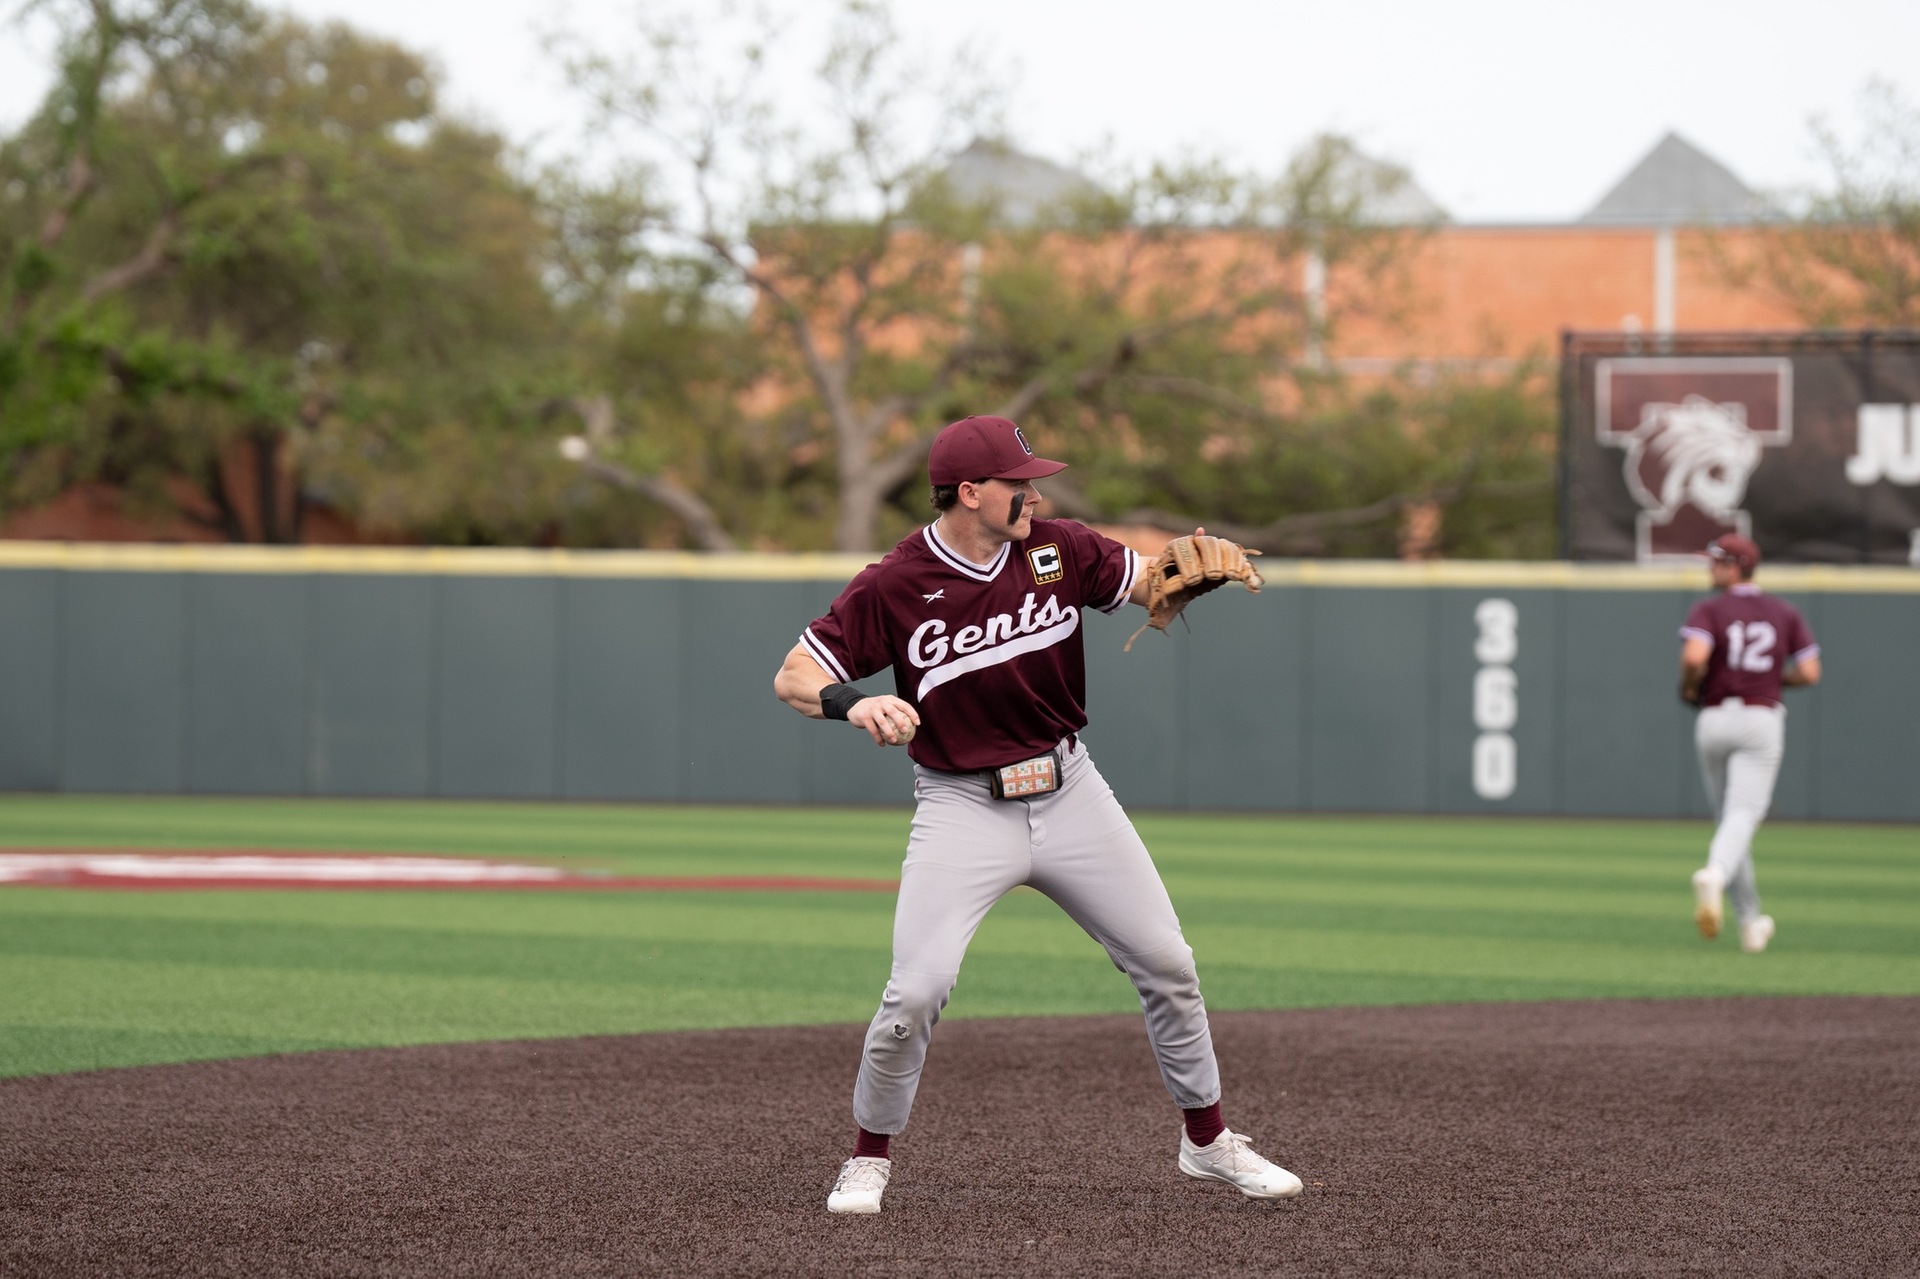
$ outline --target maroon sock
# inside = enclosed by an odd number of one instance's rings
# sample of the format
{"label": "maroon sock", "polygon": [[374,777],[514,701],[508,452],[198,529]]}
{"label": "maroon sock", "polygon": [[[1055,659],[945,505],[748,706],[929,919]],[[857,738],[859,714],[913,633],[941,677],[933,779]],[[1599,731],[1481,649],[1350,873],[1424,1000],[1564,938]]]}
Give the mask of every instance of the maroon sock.
{"label": "maroon sock", "polygon": [[858,1131],[853,1157],[889,1158],[890,1135],[873,1133],[861,1128]]}
{"label": "maroon sock", "polygon": [[1204,1147],[1212,1144],[1225,1129],[1220,1102],[1208,1106],[1183,1110],[1186,1133],[1195,1146]]}

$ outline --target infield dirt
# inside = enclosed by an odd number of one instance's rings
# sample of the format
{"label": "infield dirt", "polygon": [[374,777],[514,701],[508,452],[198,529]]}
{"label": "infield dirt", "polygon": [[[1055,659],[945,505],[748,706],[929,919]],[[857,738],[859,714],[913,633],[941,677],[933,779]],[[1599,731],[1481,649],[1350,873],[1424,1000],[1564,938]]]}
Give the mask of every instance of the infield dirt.
{"label": "infield dirt", "polygon": [[0,1081],[0,1274],[35,1275],[735,1275],[1920,1274],[1920,998],[1828,998],[1490,1005],[1215,1014],[1229,1122],[1308,1183],[1299,1200],[1264,1205],[1176,1172],[1177,1117],[1159,1086],[1137,1017],[960,1022],[941,1027],[881,1217],[830,1218],[823,1199],[852,1136],[848,1097],[862,1028],[839,1026],[336,1052]]}

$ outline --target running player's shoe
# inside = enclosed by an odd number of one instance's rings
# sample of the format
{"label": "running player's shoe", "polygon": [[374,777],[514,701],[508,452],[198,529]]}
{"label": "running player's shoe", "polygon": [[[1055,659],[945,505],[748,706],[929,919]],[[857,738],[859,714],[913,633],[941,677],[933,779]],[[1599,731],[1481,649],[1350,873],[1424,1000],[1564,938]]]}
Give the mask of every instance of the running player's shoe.
{"label": "running player's shoe", "polygon": [[1259,1156],[1251,1147],[1249,1137],[1223,1130],[1209,1146],[1198,1147],[1183,1132],[1179,1157],[1179,1170],[1190,1177],[1221,1181],[1236,1186],[1247,1198],[1262,1199],[1290,1198],[1300,1193],[1303,1184],[1297,1176]]}
{"label": "running player's shoe", "polygon": [[828,1212],[846,1214],[878,1214],[881,1210],[882,1197],[891,1175],[891,1160],[886,1158],[853,1157],[843,1164],[827,1203]]}
{"label": "running player's shoe", "polygon": [[1746,953],[1755,954],[1763,952],[1774,934],[1775,924],[1771,916],[1761,915],[1749,920],[1743,921],[1740,925],[1740,937],[1742,950]]}
{"label": "running player's shoe", "polygon": [[1712,867],[1705,867],[1693,873],[1692,882],[1696,903],[1695,922],[1702,937],[1711,941],[1719,935],[1723,919],[1723,906],[1722,901],[1725,885],[1720,875]]}

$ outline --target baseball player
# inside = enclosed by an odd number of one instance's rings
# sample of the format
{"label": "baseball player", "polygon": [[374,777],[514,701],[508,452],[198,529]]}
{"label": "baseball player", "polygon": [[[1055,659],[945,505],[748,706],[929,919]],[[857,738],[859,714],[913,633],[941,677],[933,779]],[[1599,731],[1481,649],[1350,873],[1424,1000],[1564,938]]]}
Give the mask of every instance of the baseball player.
{"label": "baseball player", "polygon": [[[867,1034],[853,1091],[856,1143],[827,1200],[830,1213],[878,1213],[891,1174],[890,1139],[907,1125],[928,1046],[973,935],[993,902],[1018,885],[1028,884],[1053,899],[1100,944],[1136,985],[1161,1078],[1185,1118],[1177,1166],[1188,1176],[1227,1182],[1252,1199],[1287,1198],[1300,1192],[1301,1180],[1263,1158],[1221,1119],[1219,1076],[1191,950],[1151,857],[1078,736],[1085,725],[1081,608],[1110,612],[1160,593],[1150,579],[1168,558],[1149,564],[1131,550],[1075,522],[1035,518],[1040,495],[1033,482],[1065,467],[1035,455],[1014,421],[979,415],[947,425],[932,444],[928,468],[937,518],[854,579],[790,651],[774,683],[778,697],[808,717],[847,720],[882,746],[910,743],[916,804],[898,893],[890,976]],[[851,684],[891,666],[895,693],[866,695]],[[1209,552],[1246,562],[1233,543],[1196,536]]]}
{"label": "baseball player", "polygon": [[1761,552],[1748,538],[1727,534],[1709,545],[1710,575],[1717,593],[1694,604],[1682,629],[1680,697],[1700,709],[1694,732],[1707,794],[1717,822],[1706,866],[1693,874],[1696,925],[1709,941],[1718,935],[1723,921],[1723,895],[1731,894],[1743,952],[1764,952],[1776,929],[1772,918],[1761,913],[1751,853],[1752,838],[1768,810],[1784,747],[1783,686],[1812,686],[1821,679],[1820,649],[1802,615],[1791,603],[1764,594],[1752,580]]}

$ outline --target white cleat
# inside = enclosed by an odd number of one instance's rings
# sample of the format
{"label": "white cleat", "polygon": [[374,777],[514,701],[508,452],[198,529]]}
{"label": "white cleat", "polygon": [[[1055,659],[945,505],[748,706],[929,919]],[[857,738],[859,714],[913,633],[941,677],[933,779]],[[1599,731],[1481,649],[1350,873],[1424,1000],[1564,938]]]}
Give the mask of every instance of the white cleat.
{"label": "white cleat", "polygon": [[881,1211],[882,1197],[891,1175],[891,1160],[886,1158],[854,1157],[844,1163],[827,1201],[828,1212],[842,1214],[877,1214]]}
{"label": "white cleat", "polygon": [[1714,940],[1720,932],[1723,918],[1722,898],[1725,886],[1721,876],[1709,866],[1695,872],[1691,878],[1696,902],[1695,921],[1702,938]]}
{"label": "white cleat", "polygon": [[1775,931],[1775,924],[1771,916],[1761,915],[1740,924],[1740,934],[1741,948],[1745,953],[1756,954],[1765,951]]}
{"label": "white cleat", "polygon": [[1183,1131],[1179,1159],[1180,1172],[1191,1177],[1225,1182],[1238,1188],[1246,1197],[1256,1199],[1282,1199],[1299,1195],[1303,1184],[1297,1176],[1260,1156],[1252,1149],[1248,1138],[1224,1129],[1210,1146],[1197,1147]]}

